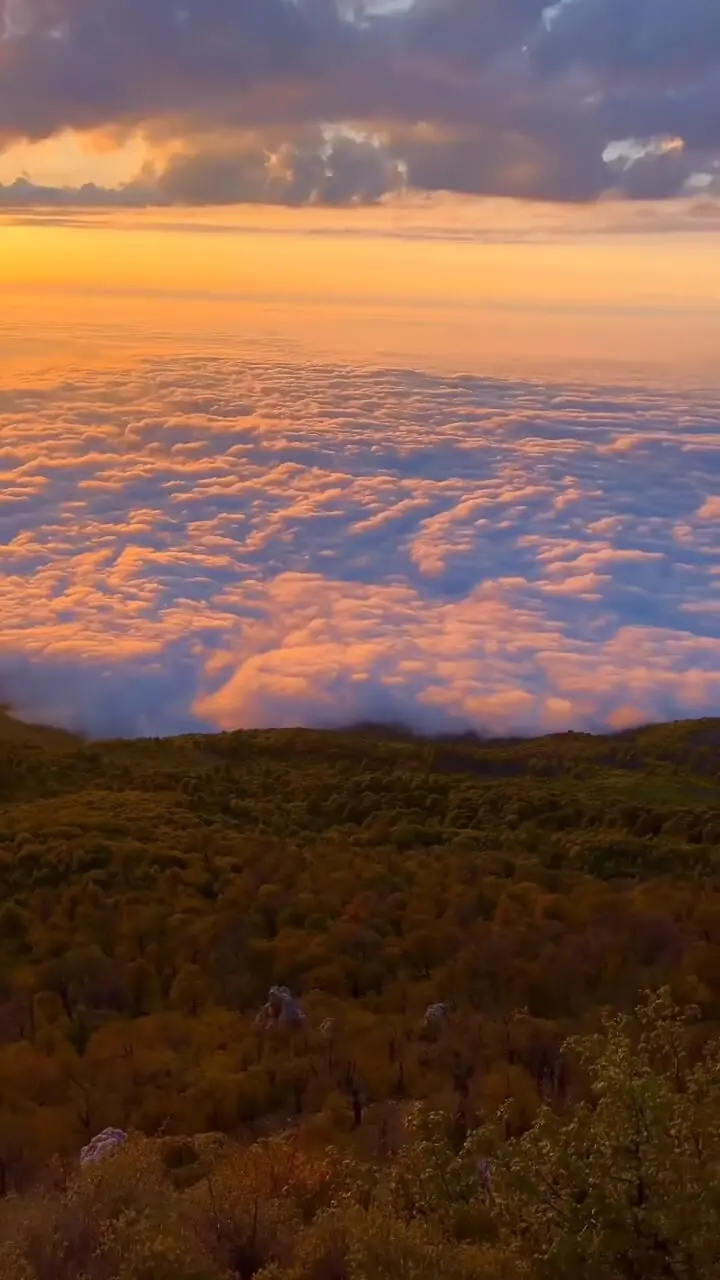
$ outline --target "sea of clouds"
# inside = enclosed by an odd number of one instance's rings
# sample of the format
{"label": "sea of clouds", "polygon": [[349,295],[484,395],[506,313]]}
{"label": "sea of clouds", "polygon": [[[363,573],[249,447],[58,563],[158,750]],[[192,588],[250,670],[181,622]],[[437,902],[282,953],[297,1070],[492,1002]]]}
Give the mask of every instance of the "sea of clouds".
{"label": "sea of clouds", "polygon": [[30,374],[0,388],[0,697],[23,716],[103,735],[158,734],[194,729],[345,724],[362,720],[401,722],[420,730],[517,732],[606,727],[720,711],[720,392],[453,377],[401,370],[161,355],[121,366]]}

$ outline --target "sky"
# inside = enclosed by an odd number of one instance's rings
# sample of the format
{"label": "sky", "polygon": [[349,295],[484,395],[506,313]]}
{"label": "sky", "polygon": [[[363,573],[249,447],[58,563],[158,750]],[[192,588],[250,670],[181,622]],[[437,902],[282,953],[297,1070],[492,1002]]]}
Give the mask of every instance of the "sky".
{"label": "sky", "polygon": [[0,0],[0,698],[22,715],[102,735],[375,720],[402,722],[422,731],[531,732],[622,727],[647,720],[720,713],[720,8],[713,0],[421,0],[373,5],[312,0]]}
{"label": "sky", "polygon": [[4,148],[2,202],[65,202],[69,195],[93,205],[362,204],[405,190],[576,202],[616,196],[655,200],[698,194],[713,199],[720,186],[720,10],[715,0],[559,0],[440,0],[368,4],[358,0],[8,0],[0,3],[0,141]]}

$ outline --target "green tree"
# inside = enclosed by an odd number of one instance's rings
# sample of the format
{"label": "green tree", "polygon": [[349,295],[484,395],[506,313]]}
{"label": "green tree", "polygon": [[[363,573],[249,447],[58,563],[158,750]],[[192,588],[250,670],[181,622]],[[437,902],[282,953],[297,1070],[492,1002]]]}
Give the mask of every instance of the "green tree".
{"label": "green tree", "polygon": [[[548,1280],[714,1280],[720,1272],[720,1062],[715,1044],[700,1052],[689,1029],[697,1010],[678,1011],[666,989],[649,996],[634,1016],[606,1017],[602,1033],[569,1042],[588,1073],[591,1097],[560,1116],[545,1108],[524,1136],[501,1147],[492,1179],[494,1212],[501,1234],[526,1263],[530,1274]],[[471,1139],[475,1150],[487,1140],[487,1132]]]}

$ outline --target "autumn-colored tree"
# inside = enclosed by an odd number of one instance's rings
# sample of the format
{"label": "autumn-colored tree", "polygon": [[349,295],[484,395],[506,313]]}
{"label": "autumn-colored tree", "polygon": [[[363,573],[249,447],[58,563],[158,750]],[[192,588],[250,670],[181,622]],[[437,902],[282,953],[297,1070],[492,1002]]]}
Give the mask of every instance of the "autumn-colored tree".
{"label": "autumn-colored tree", "polygon": [[[583,1086],[580,1064],[558,1054],[565,1037],[596,1026],[602,1007],[627,1012],[641,991],[669,985],[678,1001],[698,1004],[703,1026],[720,1021],[720,787],[707,762],[719,725],[705,722],[652,727],[617,736],[566,735],[515,743],[461,739],[430,742],[399,734],[281,731],[95,744],[6,722],[0,714],[0,1069],[5,1192],[40,1174],[47,1151],[71,1154],[104,1124],[175,1135],[215,1126],[244,1142],[293,1124],[319,1141],[336,1140],[368,1156],[394,1150],[397,1111],[419,1101],[450,1116],[455,1143],[505,1101],[512,1134],[531,1126],[542,1102],[561,1107]],[[255,1020],[273,985],[288,985],[307,1015],[300,1029],[257,1027]],[[424,1012],[436,1002],[448,1007],[448,1018],[428,1032]]]}

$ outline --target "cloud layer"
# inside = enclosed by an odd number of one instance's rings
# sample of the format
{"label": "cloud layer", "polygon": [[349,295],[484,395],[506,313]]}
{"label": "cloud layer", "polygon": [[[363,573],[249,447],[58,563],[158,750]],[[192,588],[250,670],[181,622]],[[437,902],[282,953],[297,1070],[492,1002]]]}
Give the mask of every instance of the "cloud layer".
{"label": "cloud layer", "polygon": [[0,696],[24,714],[100,734],[170,732],[189,728],[344,723],[360,719],[402,721],[424,730],[466,727],[503,732],[626,725],[647,719],[720,712],[720,396],[709,393],[444,377],[401,371],[211,358],[161,358],[81,374],[38,372],[0,392]]}
{"label": "cloud layer", "polygon": [[548,6],[544,0],[417,0],[401,10],[330,0],[63,0],[0,0],[0,139],[43,139],[64,130],[143,130],[159,146],[169,147],[166,159],[125,188],[121,199],[138,203],[365,202],[407,185],[414,188],[559,200],[590,200],[610,191],[638,198],[658,198],[720,187],[720,10],[716,0],[572,0]]}

